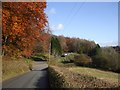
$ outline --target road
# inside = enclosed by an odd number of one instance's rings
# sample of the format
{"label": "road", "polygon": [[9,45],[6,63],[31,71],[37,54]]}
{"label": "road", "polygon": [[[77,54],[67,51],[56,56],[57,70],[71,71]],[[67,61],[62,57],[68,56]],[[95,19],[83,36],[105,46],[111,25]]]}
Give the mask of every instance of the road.
{"label": "road", "polygon": [[36,61],[34,65],[33,66],[33,70],[24,74],[13,78],[9,80],[3,82],[2,85],[3,87],[2,86],[3,90],[4,90],[4,88],[48,88],[49,87],[48,82],[48,71],[47,73],[48,66],[45,61]]}

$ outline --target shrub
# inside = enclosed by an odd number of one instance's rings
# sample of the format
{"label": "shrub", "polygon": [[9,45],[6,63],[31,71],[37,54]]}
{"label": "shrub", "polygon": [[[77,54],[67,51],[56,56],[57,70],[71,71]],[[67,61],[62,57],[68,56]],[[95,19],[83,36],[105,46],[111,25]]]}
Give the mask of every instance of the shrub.
{"label": "shrub", "polygon": [[79,66],[79,65],[82,66],[89,66],[92,62],[91,58],[88,56],[84,54],[79,54],[81,55],[75,55],[74,58],[74,63]]}
{"label": "shrub", "polygon": [[104,57],[97,55],[93,57],[92,62],[93,60],[92,65],[93,67],[98,68],[106,69],[106,62],[107,64],[106,60],[107,61]]}
{"label": "shrub", "polygon": [[62,63],[73,63],[74,59],[74,55],[76,54],[72,54],[68,55],[62,58]]}
{"label": "shrub", "polygon": [[117,60],[119,60],[118,57],[119,54],[112,48],[110,47],[106,47],[108,48],[102,48],[101,52],[98,54],[94,56],[93,57],[93,67],[94,65],[97,69],[97,67],[100,68],[107,70],[114,71],[118,71],[119,67],[120,68],[118,64],[119,61]]}

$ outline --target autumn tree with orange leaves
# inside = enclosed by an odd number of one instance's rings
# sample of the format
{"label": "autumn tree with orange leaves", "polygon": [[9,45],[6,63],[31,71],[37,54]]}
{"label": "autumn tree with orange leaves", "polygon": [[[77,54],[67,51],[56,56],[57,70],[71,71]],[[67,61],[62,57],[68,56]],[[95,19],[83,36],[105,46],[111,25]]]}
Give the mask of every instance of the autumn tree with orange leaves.
{"label": "autumn tree with orange leaves", "polygon": [[[46,13],[45,15],[44,10],[46,7],[46,2],[3,2],[2,5],[2,50],[4,51],[2,51],[4,55],[7,55],[12,56],[10,55],[21,56],[30,57],[32,54],[34,50],[33,50],[36,44],[36,42],[40,41],[41,43],[47,41],[49,37],[48,31],[47,29],[45,30],[46,25],[47,27],[47,22],[48,24]],[[47,46],[46,47],[47,49]]]}

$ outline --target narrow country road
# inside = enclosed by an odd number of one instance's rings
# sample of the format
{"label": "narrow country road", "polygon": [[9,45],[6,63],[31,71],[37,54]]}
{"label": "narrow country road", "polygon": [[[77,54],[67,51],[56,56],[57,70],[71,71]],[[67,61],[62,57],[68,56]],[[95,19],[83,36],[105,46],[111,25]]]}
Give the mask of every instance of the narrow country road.
{"label": "narrow country road", "polygon": [[11,79],[3,82],[2,86],[3,90],[5,89],[3,88],[49,88],[48,81],[48,71],[47,73],[48,66],[46,62],[47,61],[36,61],[34,65],[33,66],[33,70],[29,72],[24,74]]}

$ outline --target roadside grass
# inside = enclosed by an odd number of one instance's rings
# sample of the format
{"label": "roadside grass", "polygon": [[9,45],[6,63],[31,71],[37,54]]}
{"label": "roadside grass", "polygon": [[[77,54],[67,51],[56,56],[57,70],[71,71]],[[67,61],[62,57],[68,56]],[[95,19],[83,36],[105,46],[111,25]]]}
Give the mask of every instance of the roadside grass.
{"label": "roadside grass", "polygon": [[83,67],[72,67],[74,68],[69,68],[70,71],[75,72],[81,74],[87,75],[98,78],[99,79],[100,79],[111,82],[118,82],[118,80],[119,76],[118,78],[119,74],[117,73],[116,73],[108,71],[104,71],[96,69]]}
{"label": "roadside grass", "polygon": [[33,62],[31,59],[28,59],[24,58],[11,60],[11,59],[7,57],[8,58],[3,57],[2,60],[2,79],[3,81],[11,78],[24,73],[28,71],[30,71],[31,66]]}
{"label": "roadside grass", "polygon": [[44,61],[48,60],[48,56],[50,56],[46,53],[37,53],[37,54],[33,56],[29,59],[25,58],[22,58],[18,59],[14,57],[10,57],[4,56],[2,57],[1,55],[1,59],[2,65],[1,63],[2,71],[1,69],[2,73],[2,77],[1,75],[3,81],[11,78],[24,73],[29,71],[32,70],[33,66],[33,65],[35,62],[36,61]]}

